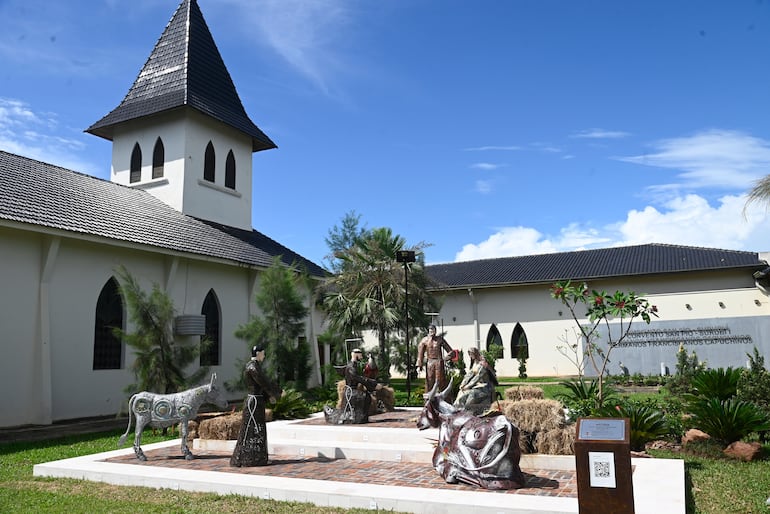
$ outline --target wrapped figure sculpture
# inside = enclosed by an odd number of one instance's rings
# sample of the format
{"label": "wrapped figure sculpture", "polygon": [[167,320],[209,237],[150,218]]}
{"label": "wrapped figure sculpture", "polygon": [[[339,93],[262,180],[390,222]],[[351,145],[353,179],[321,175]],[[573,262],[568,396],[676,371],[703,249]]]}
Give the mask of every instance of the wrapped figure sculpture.
{"label": "wrapped figure sculpture", "polygon": [[433,457],[434,469],[449,483],[462,482],[487,489],[510,489],[523,487],[525,479],[520,467],[521,451],[519,445],[519,430],[504,415],[497,413],[479,417],[465,410],[457,408],[445,401],[444,397],[451,387],[451,382],[449,387],[440,394],[436,394],[436,385],[430,392],[417,424],[420,431],[434,426],[439,428],[439,437]]}

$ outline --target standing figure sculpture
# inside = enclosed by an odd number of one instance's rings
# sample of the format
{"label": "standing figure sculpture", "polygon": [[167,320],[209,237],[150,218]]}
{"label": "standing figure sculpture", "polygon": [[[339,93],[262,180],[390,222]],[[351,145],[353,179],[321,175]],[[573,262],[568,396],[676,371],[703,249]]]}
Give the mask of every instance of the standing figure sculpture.
{"label": "standing figure sculpture", "polygon": [[370,392],[379,391],[383,386],[374,379],[363,376],[360,368],[363,357],[362,351],[356,347],[351,353],[351,359],[345,367],[341,370],[345,381],[345,385],[341,393],[341,408],[324,407],[325,418],[327,423],[336,424],[362,424],[368,422],[371,399]]}
{"label": "standing figure sculpture", "polygon": [[434,385],[438,383],[438,389],[443,390],[446,388],[448,381],[447,379],[443,351],[451,353],[452,349],[443,336],[436,334],[436,326],[431,324],[428,329],[428,335],[421,340],[418,346],[418,355],[416,365],[420,372],[425,364],[426,371],[425,392],[431,391]]}
{"label": "standing figure sculpture", "polygon": [[495,371],[488,363],[478,348],[473,347],[467,350],[471,361],[469,370],[460,385],[458,396],[454,403],[455,407],[467,410],[477,415],[480,414],[489,408],[494,398],[495,392],[495,387],[498,383]]}
{"label": "standing figure sculpture", "polygon": [[239,436],[229,464],[234,467],[240,467],[263,466],[268,464],[268,448],[265,409],[265,395],[273,401],[282,395],[280,386],[268,378],[262,368],[261,364],[265,357],[264,347],[255,345],[252,349],[252,358],[247,364],[244,371],[244,379],[250,391],[244,404],[242,423]]}

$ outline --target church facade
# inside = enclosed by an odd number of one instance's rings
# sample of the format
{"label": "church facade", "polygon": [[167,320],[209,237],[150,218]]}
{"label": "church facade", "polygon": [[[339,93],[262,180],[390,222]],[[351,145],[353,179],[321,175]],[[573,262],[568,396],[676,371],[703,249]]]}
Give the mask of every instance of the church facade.
{"label": "church facade", "polygon": [[[236,329],[258,313],[253,301],[263,271],[277,259],[320,280],[326,275],[324,269],[252,228],[252,154],[277,147],[252,121],[245,111],[196,1],[182,1],[121,104],[86,130],[112,142],[111,180],[106,181],[0,150],[0,279],[5,293],[0,296],[0,322],[5,356],[0,361],[0,386],[9,393],[0,412],[0,426],[53,423],[58,420],[111,415],[120,411],[127,398],[123,388],[135,381],[130,368],[134,358],[131,350],[113,336],[112,326],[132,331],[124,299],[119,295],[117,270],[124,266],[148,293],[155,284],[171,297],[176,311],[175,337],[198,343],[203,336],[215,342],[197,363],[217,373],[219,383],[238,377],[237,361],[249,355],[246,343],[233,337]],[[315,372],[311,380],[320,383],[319,355],[315,340],[324,322],[305,290],[310,314],[306,321],[306,337],[313,352]]]}

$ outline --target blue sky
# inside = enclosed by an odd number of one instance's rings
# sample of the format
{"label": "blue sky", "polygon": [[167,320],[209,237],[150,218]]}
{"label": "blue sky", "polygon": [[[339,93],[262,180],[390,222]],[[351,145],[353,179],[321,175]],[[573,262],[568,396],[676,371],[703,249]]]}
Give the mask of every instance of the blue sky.
{"label": "blue sky", "polygon": [[[744,216],[745,194],[757,179],[770,173],[770,0],[505,1],[415,0],[197,0],[250,117],[280,148],[254,154],[253,227],[322,265],[328,250],[323,239],[348,211],[356,211],[367,228],[387,226],[413,244],[426,242],[426,262],[434,263],[656,242],[753,251],[770,251],[766,206],[752,204]],[[111,156],[110,142],[82,132],[121,102],[179,3],[175,0],[87,1],[0,0],[0,149],[108,179]]]}

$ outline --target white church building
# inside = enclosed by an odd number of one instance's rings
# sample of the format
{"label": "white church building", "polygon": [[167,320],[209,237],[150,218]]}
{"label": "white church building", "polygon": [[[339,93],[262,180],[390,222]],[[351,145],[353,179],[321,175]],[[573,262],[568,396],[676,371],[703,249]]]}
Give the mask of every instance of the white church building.
{"label": "white church building", "polygon": [[[148,292],[156,284],[169,295],[178,314],[175,336],[196,342],[205,335],[215,342],[199,363],[217,373],[220,383],[237,377],[236,361],[249,356],[246,343],[233,337],[234,331],[256,314],[254,300],[261,274],[277,257],[320,280],[326,274],[322,268],[252,228],[252,154],[277,147],[248,117],[196,1],[182,1],[121,104],[86,130],[113,143],[111,179],[107,181],[0,150],[0,322],[3,357],[0,361],[0,386],[6,393],[0,413],[0,427],[51,423],[58,420],[116,414],[127,399],[122,389],[135,381],[130,368],[134,358],[131,350],[112,334],[112,326],[131,331],[126,306],[118,291],[116,269],[123,265]],[[305,336],[314,354],[314,383],[321,381],[317,340],[324,319],[314,310],[309,294]]]}
{"label": "white church building", "polygon": [[[630,374],[655,375],[676,372],[676,355],[681,345],[689,354],[693,352],[710,367],[743,367],[755,348],[770,362],[770,269],[767,254],[752,252],[662,244],[646,244],[634,246],[480,260],[427,266],[425,271],[434,283],[433,292],[443,298],[442,306],[434,321],[453,348],[466,349],[472,346],[484,350],[494,344],[503,347],[503,354],[495,364],[497,373],[505,378],[519,375],[518,353],[523,347],[529,355],[526,364],[528,376],[565,376],[579,373],[573,360],[581,360],[583,343],[576,321],[565,305],[550,296],[550,286],[559,281],[586,282],[591,289],[608,293],[633,291],[658,308],[658,317],[653,317],[649,325],[637,318],[632,324],[631,333],[611,351],[608,372],[616,375],[627,369]],[[617,341],[621,331],[618,320],[611,320],[612,340]],[[586,324],[585,307],[581,305],[576,311],[579,323]],[[602,327],[598,343],[606,346],[608,328]],[[587,375],[596,375],[596,370],[588,364],[584,370]],[[577,354],[570,349],[577,343]]]}

